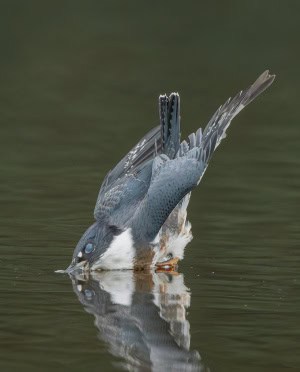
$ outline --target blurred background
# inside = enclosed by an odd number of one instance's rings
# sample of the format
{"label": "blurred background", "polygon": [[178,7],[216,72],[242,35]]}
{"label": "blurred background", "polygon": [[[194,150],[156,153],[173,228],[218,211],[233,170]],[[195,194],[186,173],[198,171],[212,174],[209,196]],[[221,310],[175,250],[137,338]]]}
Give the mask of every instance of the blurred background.
{"label": "blurred background", "polygon": [[104,343],[97,339],[92,317],[86,314],[74,296],[69,279],[53,272],[67,267],[78,239],[93,219],[92,213],[100,184],[105,174],[158,120],[157,98],[160,93],[178,91],[181,95],[183,137],[207,123],[214,111],[228,98],[249,85],[267,68],[278,76],[273,86],[246,109],[235,119],[224,142],[214,157],[200,187],[193,193],[188,216],[192,223],[194,239],[187,248],[185,259],[179,266],[192,297],[188,318],[191,326],[191,342],[211,371],[281,371],[300,370],[300,358],[296,342],[300,326],[299,271],[300,258],[299,247],[300,126],[298,117],[299,83],[299,38],[300,4],[296,1],[176,1],[153,2],[129,1],[1,1],[0,5],[0,227],[0,335],[0,369],[6,371],[49,371],[113,370],[114,357],[109,354]]}

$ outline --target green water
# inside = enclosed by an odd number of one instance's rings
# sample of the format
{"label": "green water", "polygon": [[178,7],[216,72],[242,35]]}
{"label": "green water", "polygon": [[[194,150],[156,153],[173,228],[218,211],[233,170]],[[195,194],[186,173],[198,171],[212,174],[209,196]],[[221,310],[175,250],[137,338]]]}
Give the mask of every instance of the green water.
{"label": "green water", "polygon": [[[298,2],[257,1],[165,2],[117,1],[2,1],[0,15],[0,121],[0,251],[0,371],[87,371],[148,370],[151,353],[153,369],[188,371],[299,371],[300,302],[299,297],[300,236],[299,191],[300,184],[299,61],[299,36],[300,6]],[[278,76],[271,89],[239,115],[230,128],[228,137],[217,151],[199,188],[193,193],[189,210],[194,236],[179,267],[181,275],[172,277],[155,274],[153,278],[113,278],[99,279],[83,284],[88,289],[94,288],[88,305],[79,296],[69,277],[53,273],[68,266],[76,242],[92,220],[92,214],[100,183],[105,174],[157,121],[157,98],[159,93],[179,91],[181,95],[183,136],[205,124],[214,110],[230,96],[248,85],[267,67]],[[113,313],[117,319],[117,327],[109,327]]]}

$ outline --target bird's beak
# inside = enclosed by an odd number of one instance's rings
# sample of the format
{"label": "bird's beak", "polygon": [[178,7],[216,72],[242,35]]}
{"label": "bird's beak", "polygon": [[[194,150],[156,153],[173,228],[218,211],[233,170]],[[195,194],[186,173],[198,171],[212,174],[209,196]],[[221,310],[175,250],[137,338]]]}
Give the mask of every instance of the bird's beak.
{"label": "bird's beak", "polygon": [[78,271],[83,272],[81,271],[85,271],[89,269],[89,265],[87,260],[84,260],[74,265],[72,262],[69,267],[65,270],[65,273],[69,273],[67,274],[73,273]]}

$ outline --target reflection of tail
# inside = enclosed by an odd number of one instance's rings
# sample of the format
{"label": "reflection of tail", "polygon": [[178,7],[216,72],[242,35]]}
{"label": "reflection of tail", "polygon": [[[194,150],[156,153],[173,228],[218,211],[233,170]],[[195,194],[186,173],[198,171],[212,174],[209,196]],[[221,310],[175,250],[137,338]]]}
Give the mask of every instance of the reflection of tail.
{"label": "reflection of tail", "polygon": [[95,317],[95,325],[100,330],[99,337],[108,344],[110,353],[117,357],[121,357],[125,360],[121,365],[128,370],[141,370],[164,371],[172,370],[185,371],[203,371],[198,352],[189,350],[190,344],[190,325],[186,318],[186,310],[190,305],[190,295],[184,283],[182,274],[174,275],[163,273],[158,273],[125,271],[113,272],[106,272],[92,273],[90,279],[85,281],[81,279],[72,278],[74,290],[87,312],[92,313]]}

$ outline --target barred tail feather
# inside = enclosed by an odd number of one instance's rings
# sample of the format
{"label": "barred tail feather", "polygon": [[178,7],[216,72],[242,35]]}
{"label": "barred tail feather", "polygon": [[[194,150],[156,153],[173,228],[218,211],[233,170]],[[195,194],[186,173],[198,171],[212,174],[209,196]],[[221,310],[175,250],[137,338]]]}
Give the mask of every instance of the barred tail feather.
{"label": "barred tail feather", "polygon": [[166,154],[170,159],[174,158],[179,149],[180,143],[180,98],[178,93],[172,93],[169,97],[166,95],[161,95],[159,98],[159,112],[161,129],[162,147],[162,153]]}

